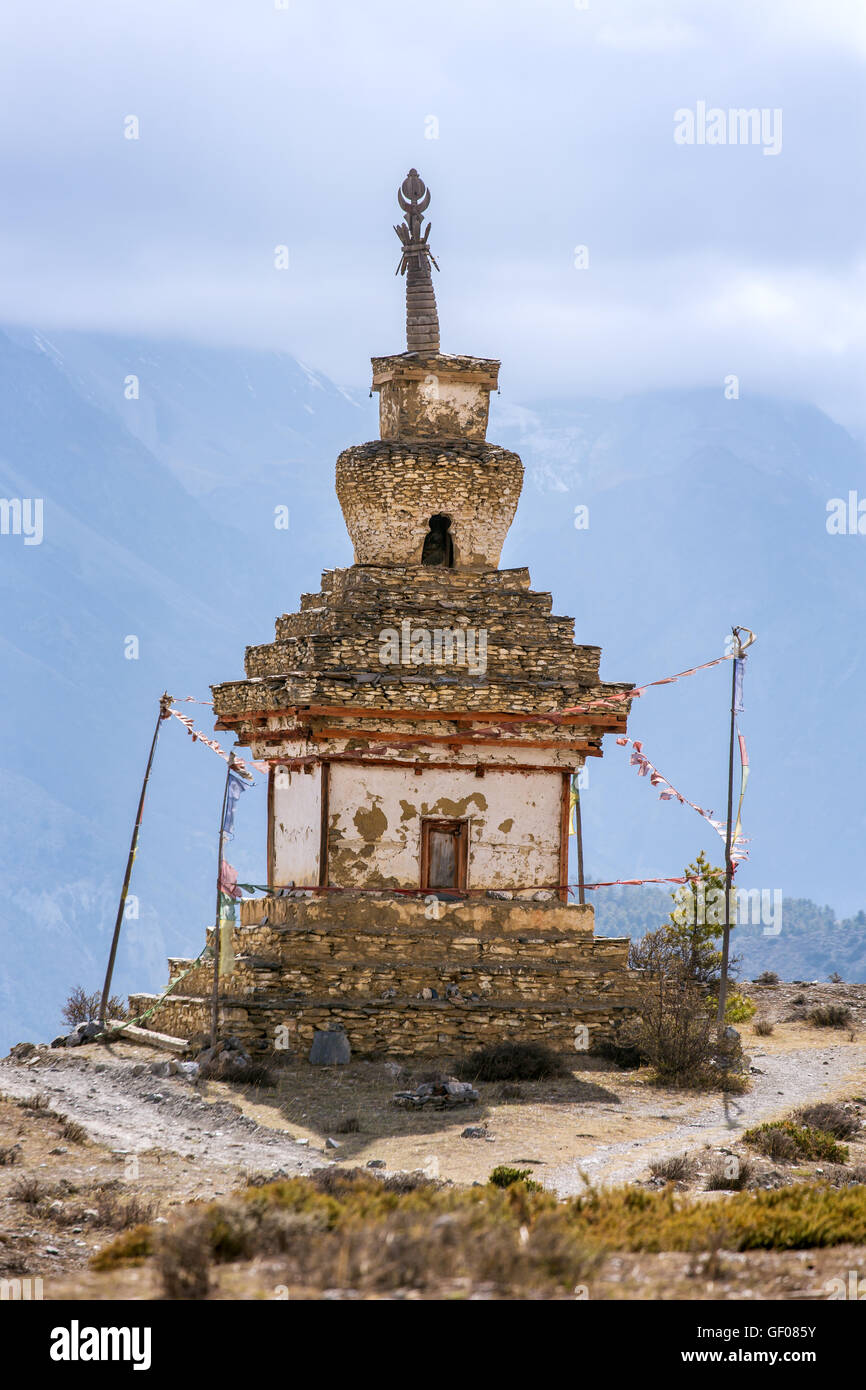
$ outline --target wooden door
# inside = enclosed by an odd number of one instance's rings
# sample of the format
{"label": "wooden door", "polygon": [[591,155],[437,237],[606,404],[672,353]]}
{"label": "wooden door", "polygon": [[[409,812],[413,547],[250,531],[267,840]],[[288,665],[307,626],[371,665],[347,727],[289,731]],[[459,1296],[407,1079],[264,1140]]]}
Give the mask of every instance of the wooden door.
{"label": "wooden door", "polygon": [[466,891],[468,858],[468,821],[437,819],[424,819],[422,824],[421,867],[421,888],[432,891]]}

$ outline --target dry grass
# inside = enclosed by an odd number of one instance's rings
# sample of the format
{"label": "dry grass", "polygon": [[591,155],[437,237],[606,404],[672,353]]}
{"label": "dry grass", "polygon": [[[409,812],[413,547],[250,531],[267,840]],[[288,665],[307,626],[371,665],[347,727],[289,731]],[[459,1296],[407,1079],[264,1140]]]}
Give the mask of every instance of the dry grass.
{"label": "dry grass", "polygon": [[60,1137],[72,1143],[79,1144],[84,1144],[88,1142],[88,1135],[86,1129],[79,1123],[63,1116]]}
{"label": "dry grass", "polygon": [[712,1168],[707,1178],[706,1191],[742,1191],[748,1188],[755,1172],[755,1166],[748,1157],[739,1158],[732,1156],[726,1159],[719,1158]]}
{"label": "dry grass", "polygon": [[9,1189],[9,1194],[13,1201],[29,1206],[35,1207],[45,1200],[50,1194],[50,1190],[38,1176],[27,1174],[17,1179]]}
{"label": "dry grass", "polygon": [[95,1208],[98,1214],[98,1224],[109,1229],[121,1231],[151,1222],[158,1213],[159,1203],[135,1195],[124,1196],[117,1190],[111,1187],[105,1187],[97,1194]]}
{"label": "dry grass", "polygon": [[812,1009],[807,1016],[807,1021],[814,1026],[838,1029],[849,1027],[851,1022],[851,1009],[843,1005],[825,1004]]}
{"label": "dry grass", "polygon": [[849,1139],[859,1132],[861,1127],[859,1117],[842,1104],[831,1102],[820,1102],[801,1108],[795,1113],[794,1118],[799,1124],[828,1134],[839,1140]]}
{"label": "dry grass", "polygon": [[694,1173],[694,1162],[686,1153],[656,1160],[650,1164],[650,1172],[654,1177],[663,1179],[668,1182],[679,1182],[688,1181]]}
{"label": "dry grass", "polygon": [[197,1215],[165,1232],[157,1246],[156,1261],[164,1298],[174,1300],[206,1299],[211,1287],[211,1266],[213,1257],[207,1216]]}
{"label": "dry grass", "polygon": [[25,1110],[46,1112],[50,1110],[50,1101],[48,1096],[41,1092],[37,1092],[29,1096],[22,1098],[16,1102],[20,1108]]}

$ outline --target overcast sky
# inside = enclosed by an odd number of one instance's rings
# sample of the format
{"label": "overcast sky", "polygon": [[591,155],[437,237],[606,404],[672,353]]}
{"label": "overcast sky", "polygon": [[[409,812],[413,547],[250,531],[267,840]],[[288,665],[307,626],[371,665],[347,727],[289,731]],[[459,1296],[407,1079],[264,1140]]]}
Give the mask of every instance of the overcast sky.
{"label": "overcast sky", "polygon": [[[404,348],[394,192],[411,164],[429,182],[443,350],[502,357],[504,386],[513,400],[567,393],[618,395],[649,388],[717,385],[734,372],[742,390],[811,399],[856,432],[866,432],[863,208],[866,5],[860,0],[590,0],[586,9],[570,0],[246,0],[6,0],[0,40],[2,207],[0,218],[0,319],[41,325],[107,329],[286,349],[346,385],[367,385],[370,356]],[[713,108],[781,109],[781,147],[675,142],[676,111]],[[289,270],[274,268],[274,247],[289,246]],[[139,140],[124,138],[129,115],[139,121]],[[574,267],[577,246],[588,247],[589,267]]]}

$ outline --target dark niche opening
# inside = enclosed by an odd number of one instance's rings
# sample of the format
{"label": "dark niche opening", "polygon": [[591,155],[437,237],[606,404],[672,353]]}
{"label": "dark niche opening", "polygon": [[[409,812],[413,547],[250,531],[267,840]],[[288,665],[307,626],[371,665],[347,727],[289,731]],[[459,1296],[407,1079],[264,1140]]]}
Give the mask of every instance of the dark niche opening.
{"label": "dark niche opening", "polygon": [[443,514],[436,514],[430,518],[428,532],[424,542],[421,560],[422,565],[454,567],[454,551],[453,540],[449,532],[452,518]]}

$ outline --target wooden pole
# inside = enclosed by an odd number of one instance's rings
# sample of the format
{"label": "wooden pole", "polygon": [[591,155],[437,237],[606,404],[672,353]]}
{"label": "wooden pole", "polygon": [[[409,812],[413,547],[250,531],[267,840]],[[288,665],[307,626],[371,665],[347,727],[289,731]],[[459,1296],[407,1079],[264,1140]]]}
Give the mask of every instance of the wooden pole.
{"label": "wooden pole", "polygon": [[732,858],[734,745],[735,741],[737,663],[742,655],[738,628],[732,628],[735,646],[732,668],[729,755],[726,837],[725,848],[725,921],[724,925],[717,1019],[717,1028],[721,1031],[724,1026],[724,1018],[727,999],[730,934],[731,924],[731,894],[733,874]]}
{"label": "wooden pole", "polygon": [[219,970],[220,965],[222,920],[221,913],[221,878],[224,849],[225,831],[224,826],[229,786],[229,780],[235,759],[234,751],[230,751],[228,759],[220,824],[216,898],[216,913],[214,933],[214,965],[212,999],[211,1034],[211,1047],[216,1046],[218,1027]]}
{"label": "wooden pole", "polygon": [[173,698],[164,692],[159,701],[159,710],[140,794],[114,930],[99,1012],[98,1023],[104,1028],[107,1008],[116,955],[133,865],[135,859],[147,788],[155,753],[160,728],[163,720],[170,717],[168,706],[172,703]]}
{"label": "wooden pole", "polygon": [[576,837],[578,880],[578,900],[580,905],[585,905],[585,889],[582,830],[581,809],[579,785],[579,772],[574,779],[575,801],[575,815]]}

